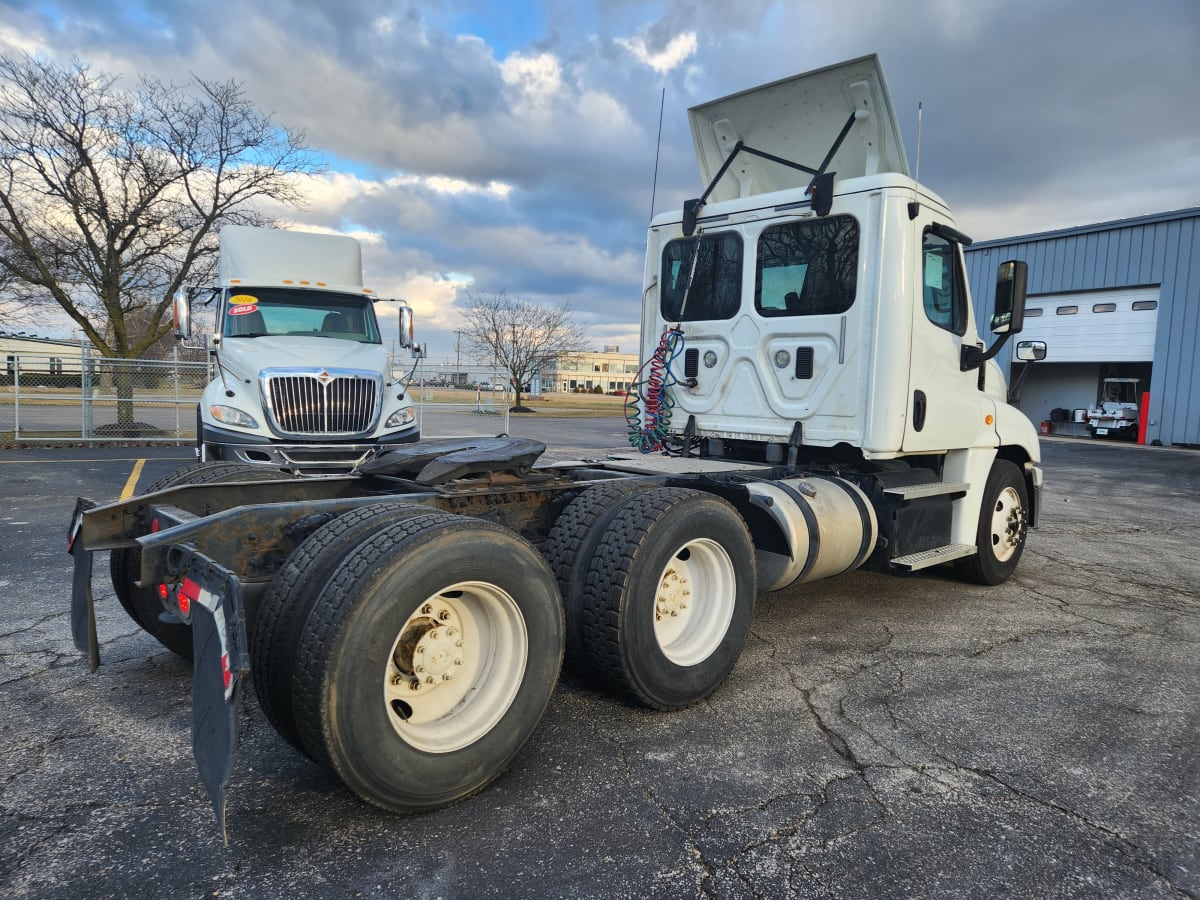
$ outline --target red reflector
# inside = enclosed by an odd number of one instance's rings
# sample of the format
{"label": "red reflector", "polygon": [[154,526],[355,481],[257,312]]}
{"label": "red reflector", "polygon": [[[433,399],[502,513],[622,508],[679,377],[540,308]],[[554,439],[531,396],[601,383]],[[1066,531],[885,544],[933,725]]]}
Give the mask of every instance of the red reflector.
{"label": "red reflector", "polygon": [[157,533],[160,529],[160,521],[156,518],[151,521],[151,533]]}
{"label": "red reflector", "polygon": [[223,670],[224,686],[228,691],[232,678],[232,674],[229,667],[228,658],[228,654],[222,654],[221,659],[221,665]]}
{"label": "red reflector", "polygon": [[191,600],[181,592],[178,598],[178,603],[180,611],[184,616],[189,615],[190,611],[190,606]]}
{"label": "red reflector", "polygon": [[168,598],[169,594],[169,590],[168,586],[164,583],[160,583],[158,586],[158,591],[160,598],[164,600]]}

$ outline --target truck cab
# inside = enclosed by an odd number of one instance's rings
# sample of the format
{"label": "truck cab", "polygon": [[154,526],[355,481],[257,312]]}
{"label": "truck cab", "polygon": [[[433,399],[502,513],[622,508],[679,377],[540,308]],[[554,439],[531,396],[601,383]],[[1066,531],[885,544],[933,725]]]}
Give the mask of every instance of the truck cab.
{"label": "truck cab", "polygon": [[[403,384],[394,378],[375,309],[380,299],[362,285],[360,247],[353,238],[227,225],[220,234],[219,282],[206,295],[215,308],[215,329],[205,337],[217,376],[206,386],[197,411],[197,456],[203,461],[225,461],[261,464],[305,474],[345,472],[375,456],[382,449],[420,439],[415,410]],[[400,347],[412,347],[412,313],[402,301],[390,301],[400,306]],[[175,302],[180,337],[190,334],[189,299],[185,295]]]}
{"label": "truck cab", "polygon": [[[644,286],[642,356],[653,358],[666,332],[676,331],[667,425],[659,427],[669,444],[703,457],[773,461],[825,459],[867,467],[929,467],[944,482],[982,485],[997,458],[1010,461],[1023,473],[1032,504],[1041,484],[1037,432],[1024,414],[1008,404],[1002,371],[992,360],[1006,338],[1020,330],[1024,298],[1011,296],[1012,280],[1024,263],[1002,266],[991,349],[980,339],[967,284],[962,249],[968,243],[945,201],[910,177],[891,102],[876,56],[869,56],[703,104],[688,113],[706,195],[680,210],[656,216],[649,228]],[[974,544],[982,493],[969,490],[953,503],[952,544]]]}

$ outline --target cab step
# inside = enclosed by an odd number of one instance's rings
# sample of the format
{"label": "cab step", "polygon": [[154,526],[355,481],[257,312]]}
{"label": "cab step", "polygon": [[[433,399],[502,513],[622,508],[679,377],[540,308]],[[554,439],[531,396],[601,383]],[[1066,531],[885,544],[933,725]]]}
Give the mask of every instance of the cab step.
{"label": "cab step", "polygon": [[949,544],[942,547],[918,552],[890,560],[892,566],[908,571],[916,571],[936,565],[973,555],[977,552],[975,546],[970,544]]}
{"label": "cab step", "polygon": [[955,494],[964,494],[969,490],[970,484],[961,482],[936,482],[929,483],[890,487],[883,491],[885,496],[892,497],[907,501],[928,497]]}

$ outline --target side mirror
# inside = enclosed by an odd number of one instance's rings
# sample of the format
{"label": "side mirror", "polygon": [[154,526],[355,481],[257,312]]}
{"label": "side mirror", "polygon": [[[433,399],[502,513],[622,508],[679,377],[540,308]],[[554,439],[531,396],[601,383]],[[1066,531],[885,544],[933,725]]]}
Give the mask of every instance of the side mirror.
{"label": "side mirror", "polygon": [[406,305],[401,305],[399,309],[399,343],[402,348],[409,349],[414,348],[414,322],[412,308]]}
{"label": "side mirror", "polygon": [[1047,344],[1043,341],[1022,341],[1017,344],[1015,354],[1017,359],[1021,361],[1028,362],[1039,361],[1044,360],[1047,354]]}
{"label": "side mirror", "polygon": [[1011,260],[1000,264],[998,270],[995,296],[994,313],[991,319],[991,333],[998,335],[1011,335],[1019,333],[1022,329],[1025,308],[1028,267],[1024,261]]}
{"label": "side mirror", "polygon": [[188,339],[191,335],[191,324],[190,305],[186,291],[179,291],[173,299],[173,313],[174,335],[177,340]]}

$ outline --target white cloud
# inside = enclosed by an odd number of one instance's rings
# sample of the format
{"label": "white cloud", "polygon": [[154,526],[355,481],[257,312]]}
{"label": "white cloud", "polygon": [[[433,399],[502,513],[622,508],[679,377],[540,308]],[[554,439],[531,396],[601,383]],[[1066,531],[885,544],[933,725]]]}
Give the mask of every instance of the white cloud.
{"label": "white cloud", "polygon": [[536,106],[543,106],[549,103],[563,92],[562,69],[560,62],[554,55],[547,53],[532,55],[513,53],[500,64],[501,75],[505,83],[518,89],[525,100]]}
{"label": "white cloud", "polygon": [[686,32],[673,37],[661,50],[653,51],[649,48],[644,37],[639,35],[626,39],[617,39],[617,43],[626,49],[644,64],[665,75],[670,72],[694,54],[698,48],[696,32]]}

